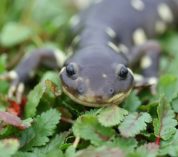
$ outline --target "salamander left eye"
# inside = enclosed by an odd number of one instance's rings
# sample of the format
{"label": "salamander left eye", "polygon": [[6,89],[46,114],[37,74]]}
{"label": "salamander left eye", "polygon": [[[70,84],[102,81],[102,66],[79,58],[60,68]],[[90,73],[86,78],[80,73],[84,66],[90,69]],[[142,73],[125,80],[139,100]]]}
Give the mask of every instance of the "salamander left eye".
{"label": "salamander left eye", "polygon": [[128,74],[128,69],[124,66],[122,66],[119,72],[119,74],[118,74],[121,79],[126,79]]}
{"label": "salamander left eye", "polygon": [[72,76],[76,74],[77,72],[77,68],[75,64],[71,63],[69,63],[66,67],[66,71],[67,75],[71,77]]}

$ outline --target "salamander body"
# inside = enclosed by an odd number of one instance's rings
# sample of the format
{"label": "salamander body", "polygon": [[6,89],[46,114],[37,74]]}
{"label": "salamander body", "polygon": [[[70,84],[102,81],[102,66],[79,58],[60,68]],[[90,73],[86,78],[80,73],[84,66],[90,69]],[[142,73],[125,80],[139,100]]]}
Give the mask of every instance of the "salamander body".
{"label": "salamander body", "polygon": [[155,36],[165,31],[167,27],[172,27],[177,24],[176,9],[177,2],[170,0],[116,0],[103,0],[90,8],[85,17],[80,16],[80,22],[74,26],[81,32],[77,37],[78,39],[77,48],[74,55],[66,62],[67,68],[73,69],[75,77],[67,73],[68,72],[66,68],[63,69],[61,73],[61,78],[64,91],[73,99],[81,104],[99,106],[111,104],[116,104],[122,101],[127,96],[134,85],[134,81],[132,71],[129,69],[140,61],[141,67],[143,71],[143,79],[147,80],[147,83],[156,83],[159,59],[160,48],[158,43],[152,40]]}
{"label": "salamander body", "polygon": [[[75,101],[81,104],[94,107],[111,105],[112,104],[118,104],[123,101],[125,97],[127,97],[133,87],[139,85],[156,85],[158,76],[159,56],[161,49],[159,43],[154,39],[157,35],[165,32],[167,28],[173,27],[177,26],[178,20],[177,14],[178,4],[178,0],[100,0],[79,15],[77,20],[75,17],[75,25],[73,28],[74,32],[77,36],[74,40],[74,54],[66,60],[60,74],[60,78],[64,92]],[[61,58],[65,57],[55,51],[44,49],[36,51],[32,55],[24,59],[9,76],[13,77],[13,87],[19,85],[19,82],[23,82],[28,79],[30,71],[36,69],[41,64],[47,64],[48,66],[55,67],[62,64]],[[142,76],[136,77],[134,76],[132,71],[134,66],[138,67],[139,64],[140,66]],[[24,68],[25,63],[28,63],[28,68]],[[53,64],[49,64],[51,60]]]}

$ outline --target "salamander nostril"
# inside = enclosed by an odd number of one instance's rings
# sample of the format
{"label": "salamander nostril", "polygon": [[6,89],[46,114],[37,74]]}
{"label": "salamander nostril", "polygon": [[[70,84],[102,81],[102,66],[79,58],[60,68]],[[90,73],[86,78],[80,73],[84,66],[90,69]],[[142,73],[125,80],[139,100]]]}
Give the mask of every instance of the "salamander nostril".
{"label": "salamander nostril", "polygon": [[79,94],[83,94],[84,93],[86,88],[85,89],[85,85],[82,83],[83,84],[79,84],[77,89],[79,93]]}
{"label": "salamander nostril", "polygon": [[114,88],[110,88],[108,89],[108,93],[110,96],[114,95],[115,91],[114,92]]}

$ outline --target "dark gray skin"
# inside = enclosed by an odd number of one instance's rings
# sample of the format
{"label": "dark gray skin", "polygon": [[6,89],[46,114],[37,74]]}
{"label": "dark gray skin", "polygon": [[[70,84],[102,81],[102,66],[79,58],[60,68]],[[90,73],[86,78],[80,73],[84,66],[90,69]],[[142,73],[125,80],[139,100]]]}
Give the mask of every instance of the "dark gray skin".
{"label": "dark gray skin", "polygon": [[[159,28],[163,34],[162,28],[172,27],[177,26],[178,21],[177,20],[178,0],[141,0],[142,5],[137,3],[135,8],[131,3],[132,0],[102,0],[102,2],[95,4],[87,10],[87,12],[82,14],[80,21],[82,21],[73,29],[80,35],[80,41],[74,46],[76,47],[75,52],[65,63],[60,73],[60,78],[64,92],[75,101],[83,105],[95,107],[112,105],[113,104],[119,104],[129,93],[134,86],[147,85],[155,85],[158,76],[159,56],[161,50],[158,42],[152,39],[161,32],[154,28],[159,20]],[[57,66],[56,62],[55,53],[48,50],[44,49],[35,55],[33,54],[22,61],[15,70],[18,76],[18,78],[13,79],[12,86],[17,86],[18,82],[23,82],[28,79],[30,71],[36,69],[41,64],[48,63],[48,66],[54,67]],[[147,58],[142,69],[142,79],[134,80],[131,68],[139,63],[145,57]],[[127,52],[122,49],[118,51],[117,45],[123,45],[127,50]],[[143,39],[143,32],[146,38],[140,42],[140,35]],[[162,5],[161,10],[161,16],[157,8]],[[166,12],[165,18],[161,17]],[[23,66],[28,66],[27,70]],[[53,63],[51,66],[49,60]]]}
{"label": "dark gray skin", "polygon": [[[88,11],[87,19],[80,20],[84,23],[79,23],[75,30],[81,27],[85,28],[80,32],[80,41],[78,44],[78,48],[73,56],[68,60],[67,60],[65,65],[72,63],[76,64],[77,78],[73,79],[66,73],[66,69],[63,69],[61,73],[61,79],[65,93],[70,95],[69,96],[77,102],[90,106],[100,106],[120,103],[128,94],[130,90],[134,85],[132,73],[129,71],[126,78],[123,79],[119,77],[119,69],[117,69],[117,65],[121,65],[125,67],[132,66],[139,61],[144,54],[146,54],[152,59],[152,65],[148,69],[144,69],[142,72],[145,78],[141,84],[149,84],[149,78],[155,77],[156,78],[158,74],[158,70],[160,47],[156,41],[150,41],[134,47],[133,33],[137,28],[141,28],[145,31],[148,38],[152,38],[158,34],[155,29],[155,22],[161,19],[158,14],[157,9],[160,3],[165,3],[173,9],[175,5],[172,0],[144,0],[145,9],[140,12],[132,7],[129,0],[103,0],[102,2],[95,5]],[[111,41],[116,44],[123,43],[130,51],[126,54],[122,53],[117,53],[107,45],[109,41]],[[113,39],[105,32],[109,26],[117,34]],[[111,101],[108,101],[114,97],[112,96],[120,95],[121,93],[125,94],[122,98],[118,97]],[[171,27],[174,23],[167,23]],[[106,74],[107,77],[102,77],[102,74]]]}

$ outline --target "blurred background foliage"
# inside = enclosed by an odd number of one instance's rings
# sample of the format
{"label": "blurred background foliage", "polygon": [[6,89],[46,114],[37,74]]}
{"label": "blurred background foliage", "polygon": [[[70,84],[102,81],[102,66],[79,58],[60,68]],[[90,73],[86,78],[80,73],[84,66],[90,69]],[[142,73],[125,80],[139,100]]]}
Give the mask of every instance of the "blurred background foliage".
{"label": "blurred background foliage", "polygon": [[[66,53],[72,38],[70,31],[70,17],[76,13],[79,6],[76,2],[77,1],[84,3],[85,0],[10,0],[1,0],[0,7],[0,72],[2,73],[14,67],[20,60],[23,55],[33,49],[48,46],[58,47]],[[160,80],[158,86],[158,93],[156,96],[152,96],[149,91],[144,91],[137,95],[135,91],[127,98],[122,107],[126,109],[129,112],[138,112],[142,111],[149,113],[153,118],[157,117],[157,110],[158,102],[163,94],[170,104],[176,114],[178,113],[178,74],[177,70],[178,64],[178,33],[173,28],[165,34],[157,38],[161,43],[163,50],[160,62]],[[51,95],[51,92],[48,88],[53,89],[56,85],[52,85],[48,82],[47,90],[44,92],[44,84],[39,84],[32,90],[33,85],[29,84],[28,85],[31,91],[28,96],[29,100],[26,106],[26,117],[32,117],[50,108],[54,107],[62,109],[65,114],[69,118],[76,119],[78,116],[83,114],[84,108],[82,105],[77,105],[62,95],[60,98],[56,98],[54,90]],[[91,117],[96,110],[91,110],[88,114],[89,117],[86,117],[86,121],[83,122],[79,119],[75,125],[76,130],[76,134],[83,134],[88,129],[80,129],[80,126],[84,126],[88,125],[87,127],[91,128],[92,133],[86,134],[87,138],[89,137],[93,138],[97,132],[92,128],[101,129],[103,133],[108,132],[108,128],[106,130],[99,126],[96,117]],[[0,110],[6,111],[8,104],[6,99],[9,83],[1,80],[0,83]],[[43,79],[49,78],[60,88],[57,70],[53,73],[46,70],[46,74],[41,77]],[[147,140],[149,135],[149,141],[155,141],[152,139],[153,133],[153,128],[152,124],[148,132],[142,133],[140,137],[144,135]],[[12,130],[9,134],[8,129],[1,133],[2,138],[7,134],[15,137]],[[60,124],[60,131],[67,130],[69,128]],[[69,145],[67,139],[63,145],[63,149],[66,149]],[[137,139],[140,143],[148,143],[146,139],[145,141]],[[50,111],[49,118],[52,122],[51,118],[54,113]],[[88,142],[80,146],[85,147],[90,144]],[[31,138],[31,134],[23,133],[25,135]],[[129,141],[127,140],[120,141],[122,146],[124,142]],[[91,142],[96,142],[94,137]],[[45,124],[39,132],[45,128]],[[100,117],[105,119],[105,115]],[[128,148],[128,143],[124,145]],[[39,71],[36,75],[40,76]],[[167,123],[164,127],[168,128]],[[68,140],[72,139],[69,135]],[[171,116],[167,115],[168,117],[173,119]],[[34,104],[33,100],[37,100]],[[177,154],[177,149],[174,150]],[[175,137],[177,140],[177,133]],[[28,141],[28,138],[24,139]]]}
{"label": "blurred background foliage", "polygon": [[[71,40],[70,30],[69,32],[70,27],[69,22],[72,15],[77,11],[77,7],[74,2],[70,2],[73,0],[29,0],[31,1],[23,0],[1,0],[0,7],[0,73],[3,73],[9,70],[14,68],[20,61],[24,54],[36,48],[47,47],[51,46],[52,47],[56,47],[61,49],[65,52]],[[4,93],[6,96],[9,86],[9,82],[0,80],[0,95],[1,99],[0,101],[4,100],[3,105],[5,102]]]}
{"label": "blurred background foliage", "polygon": [[[24,0],[17,0],[13,1],[9,0],[1,0],[0,11],[0,51],[2,55],[2,53],[11,54],[15,54],[16,55],[25,51],[30,47],[42,47],[46,44],[53,44],[59,47],[64,48],[64,44],[68,36],[68,28],[69,19],[76,9],[70,2],[69,0],[51,0],[53,1],[45,0],[32,0],[28,1]],[[8,67],[10,68],[16,63],[14,63]],[[15,60],[16,58],[12,59]]]}

